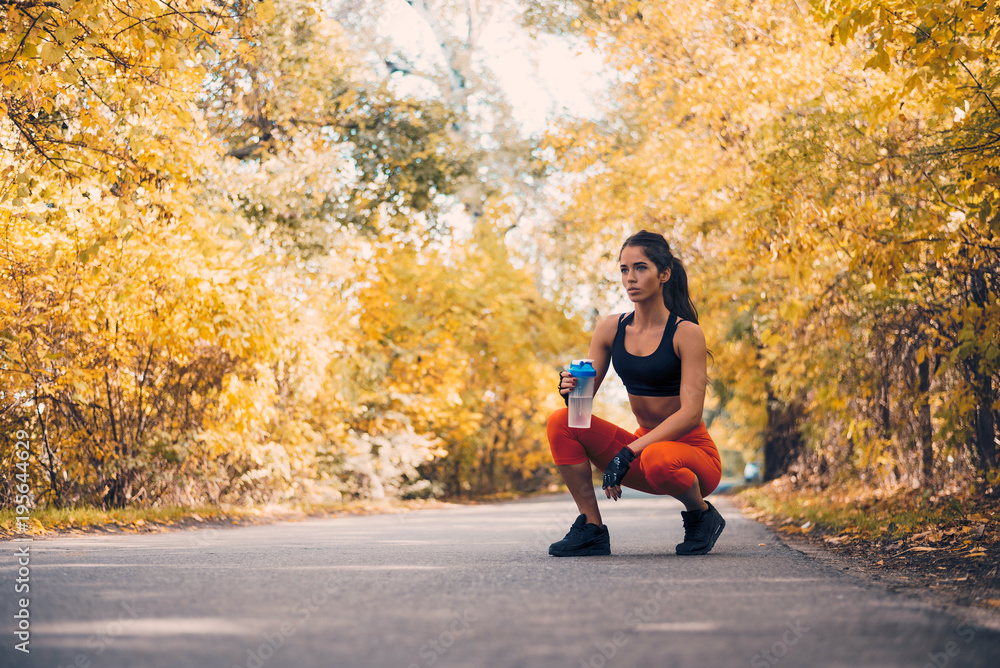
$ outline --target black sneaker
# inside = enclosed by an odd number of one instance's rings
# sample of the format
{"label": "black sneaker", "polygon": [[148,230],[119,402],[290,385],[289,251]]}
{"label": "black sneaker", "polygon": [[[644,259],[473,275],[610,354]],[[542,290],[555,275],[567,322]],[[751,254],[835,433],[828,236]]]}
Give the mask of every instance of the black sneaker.
{"label": "black sneaker", "polygon": [[551,556],[563,557],[580,556],[610,555],[610,539],[607,527],[586,523],[586,515],[580,513],[564,539],[550,545],[549,552]]}
{"label": "black sneaker", "polygon": [[708,553],[712,549],[725,526],[725,521],[712,504],[706,501],[709,507],[706,511],[681,511],[685,532],[685,541],[676,546],[676,554],[681,555],[699,555]]}

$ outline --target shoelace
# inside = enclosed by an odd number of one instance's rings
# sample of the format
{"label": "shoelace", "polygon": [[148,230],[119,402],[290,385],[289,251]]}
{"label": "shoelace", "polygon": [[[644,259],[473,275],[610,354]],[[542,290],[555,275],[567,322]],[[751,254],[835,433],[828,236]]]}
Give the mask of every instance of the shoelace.
{"label": "shoelace", "polygon": [[569,531],[564,538],[564,540],[572,538],[580,534],[584,531],[584,525],[579,525],[573,524]]}
{"label": "shoelace", "polygon": [[697,537],[698,530],[704,521],[707,511],[699,514],[697,518],[691,518],[688,516],[684,518],[685,537],[685,541],[692,540]]}

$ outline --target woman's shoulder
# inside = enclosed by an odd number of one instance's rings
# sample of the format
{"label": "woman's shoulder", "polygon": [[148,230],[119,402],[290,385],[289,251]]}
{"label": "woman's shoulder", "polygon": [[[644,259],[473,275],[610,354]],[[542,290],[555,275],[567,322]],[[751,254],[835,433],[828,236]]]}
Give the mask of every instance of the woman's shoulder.
{"label": "woman's shoulder", "polygon": [[701,328],[699,324],[693,321],[684,319],[678,317],[675,331],[679,333],[682,331],[693,333],[694,332],[702,332]]}
{"label": "woman's shoulder", "polygon": [[693,346],[696,348],[705,348],[706,344],[705,334],[698,323],[687,320],[678,320],[674,335],[674,343],[675,349],[687,346]]}
{"label": "woman's shoulder", "polygon": [[619,313],[613,313],[604,317],[598,324],[598,326],[603,326],[608,328],[617,329],[620,324],[625,321],[627,317],[633,314],[635,312],[621,312]]}
{"label": "woman's shoulder", "polygon": [[620,322],[628,313],[614,313],[601,318],[595,327],[594,336],[602,340],[606,340],[609,344],[613,342]]}
{"label": "woman's shoulder", "polygon": [[617,312],[602,317],[598,322],[598,326],[602,326],[600,325],[611,322],[617,325],[619,321],[623,319],[627,316],[633,312]]}

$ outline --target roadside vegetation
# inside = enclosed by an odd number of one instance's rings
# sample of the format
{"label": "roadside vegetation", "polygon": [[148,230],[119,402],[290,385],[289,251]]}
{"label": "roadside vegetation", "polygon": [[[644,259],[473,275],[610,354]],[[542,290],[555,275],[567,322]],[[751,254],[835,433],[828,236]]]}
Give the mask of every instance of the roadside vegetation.
{"label": "roadside vegetation", "polygon": [[[1000,20],[996,0],[918,3],[907,0],[713,0],[697,3],[602,0],[182,1],[167,8],[156,0],[3,2],[0,77],[0,508],[51,526],[90,522],[177,521],[142,509],[322,507],[395,500],[499,498],[548,490],[556,479],[545,439],[544,420],[560,403],[553,380],[562,364],[582,355],[595,320],[619,302],[614,253],[623,238],[642,227],[664,232],[687,267],[713,356],[707,423],[721,445],[761,464],[763,479],[796,482],[744,497],[765,511],[833,534],[896,542],[943,527],[948,545],[1000,559],[993,544],[1000,404]],[[540,54],[555,41],[602,55],[604,85],[592,117],[574,118],[554,107],[544,131],[525,130],[490,53],[489,40]],[[424,45],[397,43],[387,26],[404,15]]]}
{"label": "roadside vegetation", "polygon": [[449,504],[431,499],[421,500],[404,500],[391,498],[378,501],[364,500],[344,501],[333,503],[291,503],[253,507],[242,505],[206,505],[197,507],[183,506],[137,507],[104,509],[88,506],[58,509],[50,507],[33,510],[27,525],[27,531],[18,531],[15,512],[5,509],[0,510],[0,539],[21,536],[50,536],[60,534],[99,533],[143,533],[192,529],[215,529],[234,526],[358,514],[403,513],[425,508],[445,507]]}
{"label": "roadside vegetation", "polygon": [[856,482],[819,488],[799,485],[792,477],[783,477],[762,485],[741,488],[735,496],[746,514],[767,524],[794,545],[802,541],[833,551],[852,566],[902,589],[914,590],[923,587],[943,595],[953,602],[1000,610],[1000,579],[997,556],[1000,551],[1000,496],[993,485],[954,494],[933,493],[929,490],[905,488],[873,490]]}

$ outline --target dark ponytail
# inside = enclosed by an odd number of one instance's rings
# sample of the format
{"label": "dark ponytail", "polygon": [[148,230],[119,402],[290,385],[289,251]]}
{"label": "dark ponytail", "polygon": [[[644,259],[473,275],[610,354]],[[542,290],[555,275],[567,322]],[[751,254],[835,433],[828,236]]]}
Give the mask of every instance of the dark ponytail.
{"label": "dark ponytail", "polygon": [[662,235],[643,230],[629,237],[623,244],[619,254],[619,259],[623,250],[629,246],[642,248],[648,259],[657,267],[658,274],[670,268],[670,277],[663,287],[663,301],[668,310],[684,320],[698,323],[697,311],[690,298],[686,271],[680,261],[672,254],[668,243]]}

